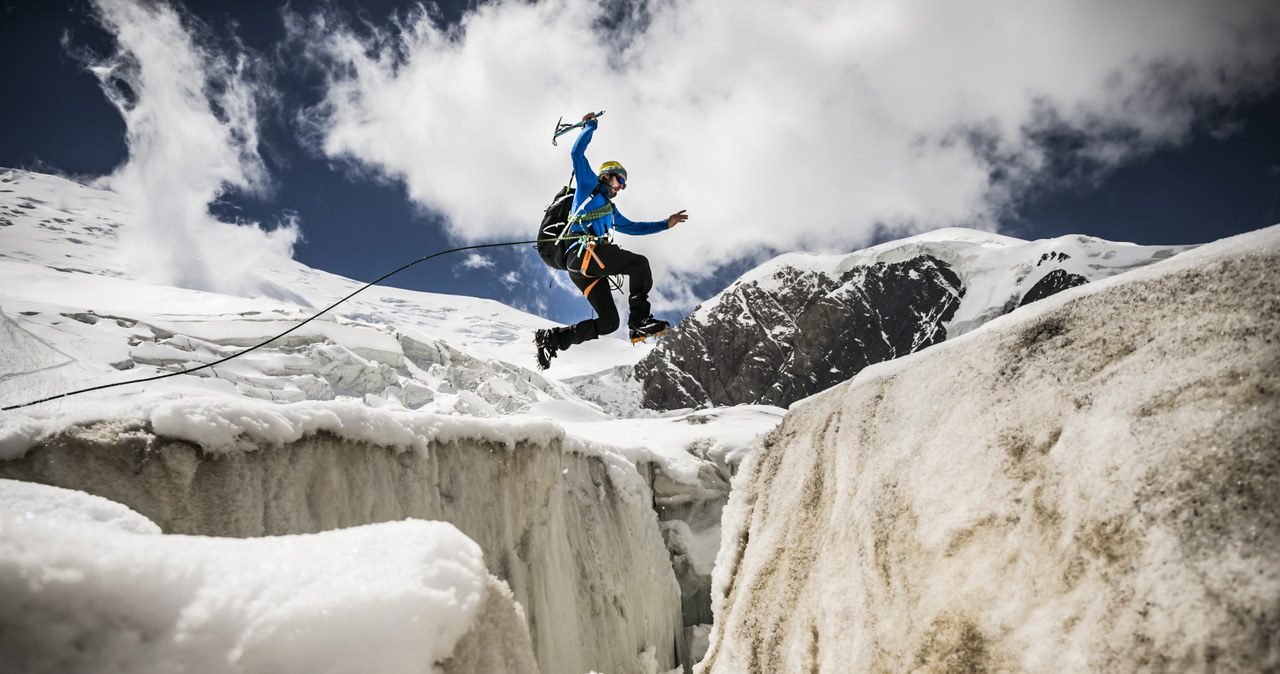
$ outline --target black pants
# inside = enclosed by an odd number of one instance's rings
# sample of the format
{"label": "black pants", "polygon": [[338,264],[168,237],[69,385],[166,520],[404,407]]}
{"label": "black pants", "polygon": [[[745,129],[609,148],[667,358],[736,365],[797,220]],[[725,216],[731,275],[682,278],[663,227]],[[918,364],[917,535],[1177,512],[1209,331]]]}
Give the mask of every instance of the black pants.
{"label": "black pants", "polygon": [[[614,302],[608,276],[623,275],[628,277],[629,322],[632,327],[650,316],[651,310],[648,295],[652,287],[652,276],[648,259],[641,255],[624,250],[613,244],[600,243],[589,249],[580,246],[571,253],[568,260],[571,280],[584,294],[597,316],[568,327],[556,329],[556,335],[561,349],[611,333],[620,326],[619,314]],[[586,262],[585,269],[582,262],[585,256]]]}

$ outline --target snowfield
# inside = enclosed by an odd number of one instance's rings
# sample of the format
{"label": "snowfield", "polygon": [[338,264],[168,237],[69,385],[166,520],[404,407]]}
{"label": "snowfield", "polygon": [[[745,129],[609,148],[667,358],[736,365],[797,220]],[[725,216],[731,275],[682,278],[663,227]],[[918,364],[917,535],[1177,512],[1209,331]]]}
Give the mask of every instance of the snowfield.
{"label": "snowfield", "polygon": [[[658,415],[640,410],[626,367],[649,349],[606,338],[564,354],[546,374],[533,371],[532,331],[550,323],[489,301],[375,287],[264,348],[200,372],[100,390],[0,413],[0,474],[110,497],[145,513],[150,548],[101,530],[102,544],[75,554],[75,537],[54,537],[55,519],[36,533],[26,515],[66,500],[61,491],[27,491],[0,534],[25,560],[5,573],[23,589],[24,606],[45,606],[50,613],[11,613],[25,634],[47,631],[103,645],[69,661],[60,641],[19,649],[32,668],[55,661],[74,669],[114,672],[203,662],[220,652],[230,667],[344,671],[342,658],[325,670],[323,650],[288,663],[281,647],[237,647],[287,628],[305,639],[332,640],[347,620],[353,635],[363,634],[378,600],[356,593],[317,594],[306,600],[326,613],[244,612],[261,589],[283,575],[322,581],[323,560],[328,546],[348,547],[339,530],[361,531],[370,554],[411,533],[426,542],[386,561],[396,569],[370,570],[407,595],[431,554],[480,553],[490,576],[454,577],[468,609],[442,613],[455,632],[367,662],[441,662],[453,652],[452,671],[486,671],[485,648],[467,650],[467,628],[514,645],[491,653],[519,665],[519,639],[487,628],[480,603],[509,621],[515,597],[541,671],[665,671],[690,654],[685,629],[667,538],[689,567],[679,581],[708,589],[729,476],[756,438],[777,424],[783,409],[751,408]],[[115,260],[119,232],[133,217],[114,194],[50,176],[8,170],[0,178],[0,319],[0,404],[6,407],[83,388],[176,372],[227,357],[291,327],[362,284],[296,264],[264,269],[252,297],[239,297],[151,284],[125,274]],[[176,577],[156,601],[173,604],[146,628],[160,637],[139,646],[126,616],[151,604],[100,597],[91,589],[118,582],[125,570],[97,560],[95,549],[138,549],[133,564]],[[180,645],[201,633],[180,616],[209,613],[206,591],[245,597],[224,606],[201,652]],[[84,582],[57,588],[29,580],[43,567],[75,568]],[[706,504],[687,522],[659,522],[654,503]],[[257,555],[273,560],[259,574],[230,574],[222,587],[210,579]],[[260,547],[207,536],[266,536]],[[399,634],[367,642],[370,649],[395,649]],[[403,519],[454,521],[454,526],[420,527]],[[317,561],[314,567],[287,564],[296,553]],[[435,611],[427,600],[403,611]],[[23,483],[5,481],[0,490],[6,495]],[[129,657],[110,655],[133,642]]]}
{"label": "snowfield", "polygon": [[[493,302],[375,286],[272,344],[201,371],[22,405],[80,389],[170,374],[232,356],[309,318],[362,284],[293,263],[259,269],[236,296],[154,284],[121,271],[119,235],[135,217],[114,194],[56,177],[12,170],[0,174],[0,408],[0,467],[0,649],[16,671],[393,671],[659,674],[694,665],[707,672],[973,668],[1029,671],[1210,669],[1216,661],[1261,670],[1280,662],[1280,522],[1276,463],[1280,226],[1194,249],[1133,246],[1074,236],[1034,243],[967,230],[944,230],[843,256],[788,255],[778,259],[831,271],[930,254],[956,267],[970,289],[947,330],[961,336],[900,359],[868,367],[851,380],[785,409],[757,404],[659,413],[642,409],[632,367],[650,348],[606,338],[562,354],[547,373],[533,370],[532,331],[551,323]],[[995,319],[989,308],[1025,294],[1051,267],[1025,262],[1039,252],[1089,282]],[[738,281],[768,283],[777,267],[770,262]]]}

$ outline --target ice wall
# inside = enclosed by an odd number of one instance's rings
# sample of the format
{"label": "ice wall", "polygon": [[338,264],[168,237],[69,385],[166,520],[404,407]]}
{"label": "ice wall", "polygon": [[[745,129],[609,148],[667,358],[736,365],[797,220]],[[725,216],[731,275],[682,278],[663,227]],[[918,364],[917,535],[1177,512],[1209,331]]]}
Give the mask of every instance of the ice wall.
{"label": "ice wall", "polygon": [[1280,668],[1280,273],[1280,227],[1223,241],[1131,274],[1071,290],[993,322],[979,331],[906,358],[868,368],[849,382],[799,404],[742,467],[727,506],[713,592],[715,626],[700,672],[995,671],[1270,671]]}
{"label": "ice wall", "polygon": [[[564,449],[565,437],[552,423],[478,422],[437,418],[419,449],[397,449],[317,431],[287,443],[211,452],[189,441],[157,435],[149,422],[106,423],[76,428],[48,438],[19,458],[0,463],[0,475],[86,491],[128,505],[170,533],[244,537],[316,532],[409,518],[450,522],[481,547],[489,571],[506,582],[523,608],[541,672],[609,672],[651,674],[653,661],[665,670],[674,666],[675,636],[680,630],[679,593],[646,483],[632,465],[611,465],[609,457]],[[223,423],[235,422],[229,409],[219,408]]]}
{"label": "ice wall", "polygon": [[568,433],[610,447],[635,461],[647,479],[676,580],[679,584],[683,627],[676,642],[678,661],[686,672],[704,655],[711,622],[711,576],[721,538],[721,512],[729,497],[731,477],[762,436],[777,426],[786,411],[773,406],[741,406],[672,413],[656,418],[566,423]]}
{"label": "ice wall", "polygon": [[0,646],[6,672],[123,673],[147,671],[262,672],[440,671],[452,674],[535,673],[536,666],[521,610],[504,584],[485,571],[479,548],[452,526],[441,522],[403,521],[308,535],[241,539],[162,535],[158,526],[122,505],[81,492],[0,479],[0,587],[6,600],[0,603]]}

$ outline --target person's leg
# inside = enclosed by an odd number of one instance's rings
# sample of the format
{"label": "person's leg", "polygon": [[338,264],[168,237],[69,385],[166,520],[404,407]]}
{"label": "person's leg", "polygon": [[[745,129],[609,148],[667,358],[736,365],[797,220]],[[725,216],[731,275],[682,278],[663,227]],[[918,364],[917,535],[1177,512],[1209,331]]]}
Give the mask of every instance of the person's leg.
{"label": "person's leg", "polygon": [[666,322],[653,320],[648,295],[652,287],[652,273],[646,257],[622,249],[612,244],[599,244],[588,250],[581,250],[569,259],[571,280],[587,299],[597,316],[572,325],[537,331],[535,335],[538,351],[539,368],[546,369],[557,352],[617,330],[620,324],[620,318],[613,300],[608,276],[625,275],[629,280],[629,325],[632,341],[636,341],[638,331],[643,331],[646,336],[666,331]]}
{"label": "person's leg", "polygon": [[587,277],[571,272],[570,277],[572,281],[583,293],[596,314],[595,318],[587,319],[567,328],[556,329],[557,346],[561,351],[574,344],[578,344],[615,331],[619,327],[620,321],[618,312],[613,300],[608,278],[604,276]]}
{"label": "person's leg", "polygon": [[[651,316],[651,308],[648,296],[653,284],[651,269],[648,259],[642,255],[627,251],[613,244],[601,244],[594,247],[588,257],[586,273],[593,276],[624,275],[628,277],[628,286],[629,326],[633,327]],[[577,263],[581,269],[581,257]],[[609,302],[611,309],[613,305],[611,297]],[[599,334],[607,334],[611,329]],[[604,312],[597,310],[603,317]]]}

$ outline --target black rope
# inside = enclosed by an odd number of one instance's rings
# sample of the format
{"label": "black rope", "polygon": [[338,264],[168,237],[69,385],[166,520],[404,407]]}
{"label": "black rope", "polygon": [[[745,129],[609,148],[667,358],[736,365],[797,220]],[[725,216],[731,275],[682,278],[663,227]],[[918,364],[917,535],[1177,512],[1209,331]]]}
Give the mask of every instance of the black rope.
{"label": "black rope", "polygon": [[261,348],[289,334],[350,299],[359,293],[404,270],[417,264],[445,254],[469,250],[575,239],[579,237],[565,237],[561,239],[547,239],[471,245],[442,251],[420,258],[384,275],[360,288],[285,331],[251,347],[213,362],[187,369],[154,376],[101,385],[72,391],[20,404],[3,407],[0,411],[10,411],[76,395],[130,384],[143,383],[196,372],[216,366]]}

